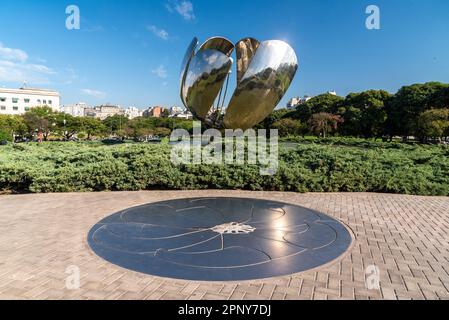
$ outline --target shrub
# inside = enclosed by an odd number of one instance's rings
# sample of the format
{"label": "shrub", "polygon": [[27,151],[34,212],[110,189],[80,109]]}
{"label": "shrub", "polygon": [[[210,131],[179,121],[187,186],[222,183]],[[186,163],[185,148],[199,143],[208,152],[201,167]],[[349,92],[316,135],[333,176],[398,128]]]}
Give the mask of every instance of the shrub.
{"label": "shrub", "polygon": [[12,192],[67,192],[145,190],[166,189],[172,190],[193,189],[232,189],[307,192],[380,192],[425,195],[449,195],[449,149],[443,146],[417,145],[377,142],[358,139],[338,138],[327,139],[320,143],[315,138],[298,139],[299,143],[292,148],[285,148],[281,146],[278,172],[272,176],[260,176],[259,167],[252,165],[239,166],[227,165],[190,165],[174,166],[170,160],[170,146],[166,144],[155,145],[149,144],[132,144],[106,145],[99,143],[75,143],[77,142],[9,145],[0,148],[0,190]]}
{"label": "shrub", "polygon": [[0,130],[0,142],[4,141],[11,142],[12,140],[12,138],[11,134],[8,133],[4,131]]}

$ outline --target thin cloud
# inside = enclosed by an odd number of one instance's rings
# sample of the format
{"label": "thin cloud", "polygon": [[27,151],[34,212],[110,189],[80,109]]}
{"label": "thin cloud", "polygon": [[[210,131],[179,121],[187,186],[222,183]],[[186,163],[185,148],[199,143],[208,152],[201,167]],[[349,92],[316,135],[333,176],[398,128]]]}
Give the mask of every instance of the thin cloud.
{"label": "thin cloud", "polygon": [[81,27],[80,31],[87,32],[103,32],[105,31],[105,27],[102,25],[96,24],[95,22],[91,21],[88,19],[83,15],[81,18]]}
{"label": "thin cloud", "polygon": [[54,70],[42,64],[27,63],[28,55],[24,50],[9,48],[0,43],[0,81],[5,82],[20,82],[25,81],[40,84],[46,84],[50,83],[49,76],[56,74]]}
{"label": "thin cloud", "polygon": [[159,67],[153,70],[152,69],[152,73],[156,75],[158,77],[162,79],[166,79],[168,76],[168,75],[167,71],[163,65],[160,65]]}
{"label": "thin cloud", "polygon": [[98,99],[104,99],[106,97],[106,93],[101,91],[90,89],[82,89],[81,91],[82,93]]}
{"label": "thin cloud", "polygon": [[169,0],[165,5],[166,9],[170,12],[173,13],[175,12],[182,16],[184,20],[188,21],[192,21],[196,19],[192,2],[191,2],[187,0]]}
{"label": "thin cloud", "polygon": [[16,49],[5,47],[0,41],[0,58],[6,60],[24,62],[28,59],[28,57],[27,53],[20,49]]}
{"label": "thin cloud", "polygon": [[88,27],[80,29],[85,32],[101,32],[105,31],[105,28],[104,27],[100,25],[95,25],[97,26]]}
{"label": "thin cloud", "polygon": [[48,74],[48,75],[52,74],[56,74],[57,73],[50,68],[44,65],[38,64],[26,64],[25,67],[25,69],[36,72],[44,74]]}
{"label": "thin cloud", "polygon": [[65,74],[67,77],[67,78],[64,82],[65,85],[69,85],[73,84],[73,82],[79,79],[79,77],[78,73],[73,67],[69,65],[69,66],[65,68]]}
{"label": "thin cloud", "polygon": [[36,61],[40,63],[47,63],[47,60],[39,57],[38,57],[34,59],[36,60]]}
{"label": "thin cloud", "polygon": [[50,83],[48,76],[56,73],[49,68],[45,66],[41,65],[27,64],[17,63],[10,61],[4,60],[0,60],[0,81],[5,82],[21,82],[26,81],[30,83],[41,84],[46,84]]}
{"label": "thin cloud", "polygon": [[149,25],[151,26],[147,26],[147,30],[151,32],[156,36],[164,40],[168,40],[169,38],[169,34],[166,30],[162,29],[160,29],[157,27],[153,25]]}

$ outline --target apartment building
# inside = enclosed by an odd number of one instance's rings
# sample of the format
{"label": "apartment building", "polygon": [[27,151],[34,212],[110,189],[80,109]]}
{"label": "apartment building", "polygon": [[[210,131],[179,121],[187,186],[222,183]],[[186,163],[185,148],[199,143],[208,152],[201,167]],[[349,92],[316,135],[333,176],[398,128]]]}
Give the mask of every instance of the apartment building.
{"label": "apartment building", "polygon": [[53,90],[33,88],[27,88],[23,87],[18,89],[0,88],[0,114],[19,115],[29,111],[31,108],[41,106],[48,106],[56,111],[60,111],[60,96],[59,92]]}

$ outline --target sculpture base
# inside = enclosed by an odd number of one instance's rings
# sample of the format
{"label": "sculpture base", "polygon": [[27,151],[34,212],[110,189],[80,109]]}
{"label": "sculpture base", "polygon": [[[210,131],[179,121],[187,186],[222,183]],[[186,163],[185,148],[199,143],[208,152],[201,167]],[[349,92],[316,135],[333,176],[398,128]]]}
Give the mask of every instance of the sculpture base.
{"label": "sculpture base", "polygon": [[213,281],[235,281],[259,279],[287,275],[308,270],[330,262],[342,255],[350,246],[352,238],[348,230],[337,220],[318,212],[294,205],[270,201],[239,198],[195,198],[159,202],[124,210],[106,218],[93,227],[88,236],[89,245],[99,256],[112,263],[128,269],[152,275],[179,279]]}

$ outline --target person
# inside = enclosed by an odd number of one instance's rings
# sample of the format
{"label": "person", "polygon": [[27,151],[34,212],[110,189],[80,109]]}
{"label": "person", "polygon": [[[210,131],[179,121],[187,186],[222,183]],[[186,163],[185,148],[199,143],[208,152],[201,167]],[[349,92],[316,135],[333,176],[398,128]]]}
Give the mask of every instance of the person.
{"label": "person", "polygon": [[43,135],[42,131],[39,131],[38,134],[38,143],[42,143],[43,141]]}

